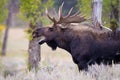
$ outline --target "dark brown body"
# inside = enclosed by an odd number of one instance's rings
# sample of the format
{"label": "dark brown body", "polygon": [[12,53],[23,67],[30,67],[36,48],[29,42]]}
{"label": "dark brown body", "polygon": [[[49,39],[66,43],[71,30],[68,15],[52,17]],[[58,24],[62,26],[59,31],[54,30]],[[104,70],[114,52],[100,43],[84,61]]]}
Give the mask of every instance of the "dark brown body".
{"label": "dark brown body", "polygon": [[[45,42],[54,50],[58,47],[63,49],[69,52],[72,56],[74,63],[76,63],[78,66],[79,70],[86,69],[87,69],[88,65],[94,64],[95,62],[99,64],[102,62],[106,64],[108,63],[111,64],[113,59],[115,63],[118,63],[120,60],[120,55],[118,54],[120,51],[120,33],[118,32],[115,33],[111,31],[107,31],[101,30],[100,31],[91,27],[87,26],[83,24],[77,25],[70,24],[69,27],[65,28],[61,28],[59,25],[55,25],[58,27],[53,27],[49,28],[49,27],[38,29],[33,32],[33,37],[35,38],[39,38],[40,40],[39,44],[43,44]],[[41,39],[41,35],[43,37],[44,35],[44,39]]]}

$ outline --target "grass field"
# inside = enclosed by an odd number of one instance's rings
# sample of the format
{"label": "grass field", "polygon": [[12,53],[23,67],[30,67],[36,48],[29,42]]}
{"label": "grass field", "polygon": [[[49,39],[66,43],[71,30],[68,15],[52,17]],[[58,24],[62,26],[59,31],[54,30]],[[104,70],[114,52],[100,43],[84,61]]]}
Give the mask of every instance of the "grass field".
{"label": "grass field", "polygon": [[41,60],[39,68],[37,72],[35,74],[35,71],[33,70],[29,72],[27,68],[27,60],[28,54],[27,56],[28,41],[25,35],[24,30],[24,29],[15,28],[11,28],[9,34],[8,44],[7,51],[7,56],[4,57],[0,57],[0,80],[120,80],[120,65],[118,64],[113,64],[112,66],[98,65],[97,64],[95,65],[90,66],[88,71],[87,72],[83,71],[78,71],[77,67],[72,61],[71,55],[70,55],[65,51],[61,49],[57,49],[56,51],[52,51],[46,44],[43,44],[41,47]]}

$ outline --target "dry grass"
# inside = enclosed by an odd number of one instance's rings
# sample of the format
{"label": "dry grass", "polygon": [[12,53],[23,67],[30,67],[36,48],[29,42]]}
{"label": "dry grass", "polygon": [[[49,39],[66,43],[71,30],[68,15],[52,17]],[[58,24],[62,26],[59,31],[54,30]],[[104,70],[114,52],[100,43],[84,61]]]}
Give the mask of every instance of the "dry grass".
{"label": "dry grass", "polygon": [[27,58],[27,49],[28,41],[25,36],[24,30],[22,29],[12,29],[10,30],[9,39],[7,52],[7,56],[5,57],[0,57],[0,80],[120,80],[120,69],[119,71],[120,66],[119,64],[110,66],[100,65],[96,65],[90,66],[88,72],[82,71],[79,72],[76,65],[72,62],[71,55],[70,55],[65,51],[61,49],[57,49],[56,51],[53,51],[45,44],[41,46],[41,57],[42,57],[41,61],[40,66],[37,72],[36,72],[33,70],[29,72],[26,66]]}
{"label": "dry grass", "polygon": [[69,64],[69,65],[64,64],[60,65],[56,65],[51,63],[52,64],[49,64],[46,66],[41,65],[41,66],[36,73],[34,70],[29,72],[27,69],[20,71],[12,71],[12,73],[8,72],[6,72],[7,76],[6,77],[2,77],[6,75],[2,73],[1,72],[0,79],[1,80],[119,80],[120,78],[120,69],[119,71],[120,65],[113,65],[112,67],[108,66],[101,65],[97,66],[99,65],[94,65],[91,67],[89,67],[89,70],[85,72],[86,71],[80,71],[79,73],[75,65],[74,66]]}

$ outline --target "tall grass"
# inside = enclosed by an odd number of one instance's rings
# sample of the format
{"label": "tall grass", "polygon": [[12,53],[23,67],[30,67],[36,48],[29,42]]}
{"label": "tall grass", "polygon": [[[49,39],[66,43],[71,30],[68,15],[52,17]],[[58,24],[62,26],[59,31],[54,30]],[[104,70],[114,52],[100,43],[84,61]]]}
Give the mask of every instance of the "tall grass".
{"label": "tall grass", "polygon": [[18,70],[9,72],[8,70],[8,72],[6,71],[7,72],[4,71],[5,69],[0,72],[0,80],[120,80],[120,65],[118,64],[114,64],[110,66],[102,65],[104,64],[98,65],[96,64],[89,67],[88,71],[81,71],[79,72],[76,65],[68,64],[58,64],[60,65],[54,64],[52,63],[47,65],[43,65],[43,63],[41,63],[39,68],[37,72],[33,71],[35,70],[29,71],[27,70],[29,69]]}

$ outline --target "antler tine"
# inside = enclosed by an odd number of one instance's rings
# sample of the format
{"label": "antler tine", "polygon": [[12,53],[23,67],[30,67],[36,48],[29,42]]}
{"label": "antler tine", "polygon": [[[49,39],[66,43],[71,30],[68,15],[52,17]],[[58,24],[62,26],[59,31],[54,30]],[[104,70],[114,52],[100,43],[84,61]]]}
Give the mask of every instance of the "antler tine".
{"label": "antler tine", "polygon": [[67,15],[64,17],[66,18],[70,16],[73,9],[73,6],[69,11]]}
{"label": "antler tine", "polygon": [[80,16],[87,16],[85,14],[81,13]]}
{"label": "antler tine", "polygon": [[[64,3],[64,1],[60,7],[59,6],[58,15],[58,20],[55,19],[55,17],[51,17],[48,13],[47,9],[46,11],[46,15],[47,13],[48,18],[54,22],[54,25],[59,24],[66,23],[64,24],[69,23],[79,23],[84,21],[88,19],[84,18],[86,17],[82,15],[81,16],[80,11],[77,11],[75,14],[71,15],[73,8],[74,7],[71,8],[66,16],[62,16],[62,10]],[[79,14],[80,14],[80,15],[79,16]]]}
{"label": "antler tine", "polygon": [[88,20],[86,19],[85,19],[85,15],[81,14],[80,15],[80,11],[77,11],[74,15],[70,16],[71,18],[78,17],[82,20],[85,21],[83,20]]}
{"label": "antler tine", "polygon": [[49,19],[53,21],[53,18],[49,16],[51,15],[48,14],[48,12],[47,8],[45,12]]}
{"label": "antler tine", "polygon": [[80,11],[77,11],[74,15],[70,16],[72,17],[76,16],[80,14]]}
{"label": "antler tine", "polygon": [[64,3],[64,1],[61,6],[60,5],[58,13],[59,15],[59,19],[62,18],[62,10]]}
{"label": "antler tine", "polygon": [[47,8],[45,12],[48,17],[52,22],[56,23],[56,21],[54,17],[52,18],[48,13],[48,11]]}

